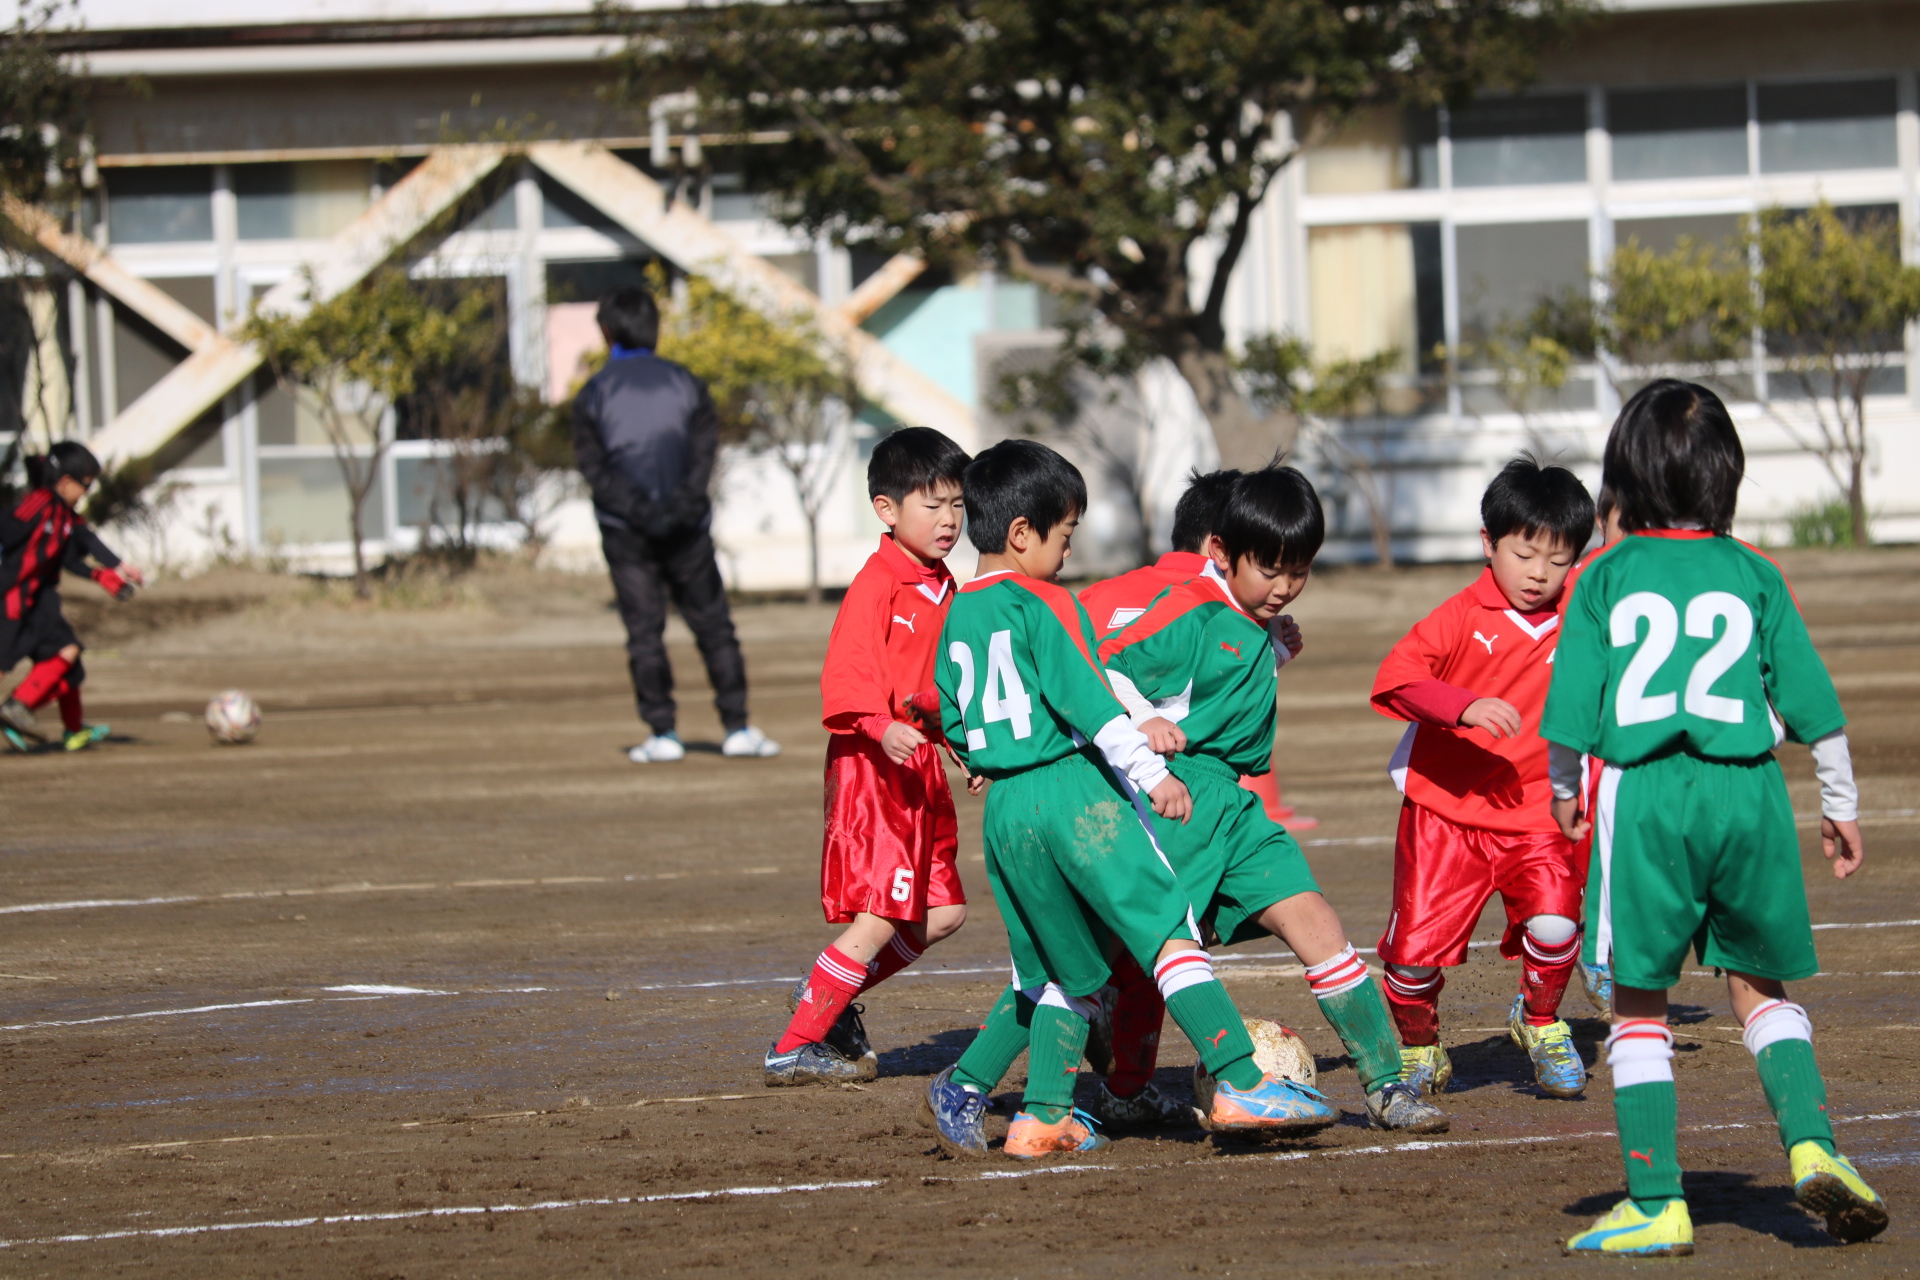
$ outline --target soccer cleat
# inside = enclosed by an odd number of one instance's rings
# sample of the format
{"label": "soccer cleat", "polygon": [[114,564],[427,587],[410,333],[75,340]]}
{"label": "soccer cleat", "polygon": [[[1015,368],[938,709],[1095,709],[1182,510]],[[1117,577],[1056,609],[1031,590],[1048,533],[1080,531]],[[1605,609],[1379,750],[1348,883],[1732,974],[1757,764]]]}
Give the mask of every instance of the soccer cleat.
{"label": "soccer cleat", "polygon": [[957,1083],[952,1078],[956,1067],[949,1066],[935,1076],[922,1100],[923,1116],[936,1131],[940,1147],[955,1157],[976,1158],[988,1154],[984,1123],[987,1106],[986,1097]]}
{"label": "soccer cleat", "polygon": [[83,725],[81,729],[65,734],[63,742],[65,750],[72,752],[84,750],[106,739],[110,733],[110,725]]}
{"label": "soccer cleat", "polygon": [[805,1043],[786,1053],[777,1052],[777,1039],[767,1052],[764,1062],[764,1083],[769,1087],[793,1086],[818,1083],[823,1084],[861,1083],[874,1077],[862,1074],[859,1064],[845,1058],[824,1043]]}
{"label": "soccer cleat", "polygon": [[685,749],[674,731],[654,735],[645,742],[630,749],[627,754],[631,762],[640,764],[681,761],[685,756]]}
{"label": "soccer cleat", "polygon": [[1265,1074],[1259,1086],[1242,1092],[1206,1073],[1196,1070],[1196,1112],[1203,1128],[1216,1132],[1257,1132],[1290,1136],[1314,1133],[1338,1121],[1340,1113],[1325,1096],[1312,1087],[1271,1074]]}
{"label": "soccer cleat", "polygon": [[1453,1073],[1453,1065],[1443,1046],[1437,1043],[1431,1045],[1401,1046],[1402,1080],[1425,1095],[1433,1095],[1446,1091]]}
{"label": "soccer cleat", "polygon": [[0,736],[4,736],[5,741],[10,750],[24,754],[29,754],[38,749],[40,745],[32,742],[12,727],[0,727]]}
{"label": "soccer cleat", "polygon": [[18,700],[11,697],[0,703],[0,724],[33,741],[44,742],[46,738],[31,710]]}
{"label": "soccer cleat", "polygon": [[1447,1132],[1450,1123],[1445,1113],[1422,1097],[1418,1089],[1404,1081],[1394,1081],[1367,1096],[1369,1124],[1372,1128],[1405,1133],[1425,1134]]}
{"label": "soccer cleat", "polygon": [[1886,1229],[1889,1219],[1884,1203],[1873,1189],[1864,1182],[1849,1159],[1836,1153],[1829,1153],[1812,1140],[1797,1143],[1789,1153],[1791,1174],[1794,1180],[1796,1198],[1802,1206],[1825,1217],[1828,1233],[1845,1244],[1870,1240]]}
{"label": "soccer cleat", "polygon": [[1156,1084],[1149,1082],[1134,1096],[1123,1098],[1113,1094],[1103,1082],[1097,1091],[1092,1104],[1093,1115],[1107,1128],[1115,1130],[1178,1127],[1185,1127],[1192,1123],[1193,1109],[1173,1099],[1159,1089]]}
{"label": "soccer cleat", "polygon": [[1109,983],[1098,990],[1091,998],[1094,1008],[1089,1024],[1084,1055],[1094,1074],[1104,1077],[1111,1075],[1114,1065],[1112,1016],[1119,990]]}
{"label": "soccer cleat", "polygon": [[1587,1076],[1586,1067],[1572,1041],[1570,1027],[1563,1019],[1544,1026],[1533,1026],[1527,1022],[1523,996],[1516,996],[1510,1015],[1508,1028],[1511,1039],[1529,1055],[1534,1067],[1539,1088],[1550,1097],[1569,1099],[1579,1097],[1583,1092]]}
{"label": "soccer cleat", "polygon": [[[855,1063],[863,1072],[863,1082],[877,1078],[877,1056],[870,1043],[863,1021],[864,1005],[849,1003],[828,1030],[824,1042],[843,1057]],[[789,1013],[796,1011],[800,1002],[805,999],[811,975],[801,977],[788,994]]]}
{"label": "soccer cleat", "polygon": [[769,758],[780,755],[780,745],[770,739],[757,727],[748,726],[728,734],[721,745],[721,755],[731,758]]}
{"label": "soccer cleat", "polygon": [[1058,1122],[1049,1124],[1023,1111],[1015,1115],[1003,1148],[1007,1154],[1024,1160],[1062,1152],[1086,1152],[1098,1150],[1109,1145],[1111,1141],[1097,1132],[1095,1118],[1076,1108]]}
{"label": "soccer cleat", "polygon": [[1611,1003],[1613,990],[1611,966],[1607,964],[1589,965],[1582,961],[1577,964],[1583,987],[1590,1003],[1603,1018],[1612,1019]]}
{"label": "soccer cleat", "polygon": [[1686,1203],[1683,1199],[1669,1200],[1658,1215],[1648,1217],[1629,1199],[1624,1199],[1590,1228],[1569,1239],[1564,1247],[1564,1253],[1633,1256],[1684,1256],[1693,1254],[1693,1229]]}

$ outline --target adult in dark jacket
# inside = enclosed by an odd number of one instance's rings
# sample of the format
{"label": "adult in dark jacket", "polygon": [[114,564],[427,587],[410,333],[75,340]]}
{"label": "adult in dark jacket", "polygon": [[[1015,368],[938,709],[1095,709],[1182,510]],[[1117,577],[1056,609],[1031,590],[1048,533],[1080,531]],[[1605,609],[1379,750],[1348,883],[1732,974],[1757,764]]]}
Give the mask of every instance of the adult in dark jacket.
{"label": "adult in dark jacket", "polygon": [[711,505],[708,493],[718,445],[718,419],[705,385],[682,366],[654,355],[659,313],[651,296],[640,288],[622,288],[601,299],[596,318],[611,353],[605,367],[583,387],[574,401],[573,440],[578,467],[590,488],[605,554],[628,639],[629,664],[640,716],[652,729],[652,737],[628,752],[634,763],[668,762],[685,757],[677,732],[672,673],[663,638],[669,600],[677,607],[700,647],[725,732],[722,754],[735,757],[777,756],[780,747],[748,722],[746,675],[710,533]]}

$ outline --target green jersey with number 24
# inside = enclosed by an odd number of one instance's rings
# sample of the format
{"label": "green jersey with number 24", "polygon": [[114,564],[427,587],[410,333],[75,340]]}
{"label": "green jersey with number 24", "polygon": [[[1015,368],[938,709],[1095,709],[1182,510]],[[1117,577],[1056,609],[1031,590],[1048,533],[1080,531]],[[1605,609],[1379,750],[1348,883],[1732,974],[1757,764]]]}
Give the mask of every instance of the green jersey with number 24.
{"label": "green jersey with number 24", "polygon": [[1544,738],[1624,767],[1679,751],[1714,760],[1749,760],[1765,754],[1785,738],[1809,743],[1844,726],[1846,717],[1781,570],[1758,551],[1731,538],[1683,529],[1629,535],[1583,569],[1568,604],[1540,733]]}

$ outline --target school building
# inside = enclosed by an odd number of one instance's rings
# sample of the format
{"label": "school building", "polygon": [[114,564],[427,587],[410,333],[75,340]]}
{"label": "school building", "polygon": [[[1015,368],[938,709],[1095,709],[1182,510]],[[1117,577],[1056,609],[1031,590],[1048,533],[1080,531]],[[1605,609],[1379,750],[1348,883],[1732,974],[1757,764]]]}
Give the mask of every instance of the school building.
{"label": "school building", "polygon": [[[755,305],[808,310],[851,346],[874,419],[933,424],[976,449],[1008,430],[990,409],[998,361],[1049,341],[1050,300],[1032,285],[986,271],[956,277],[801,240],[773,222],[710,139],[702,184],[669,199],[656,162],[702,142],[671,102],[616,110],[598,91],[614,41],[580,0],[219,0],[170,10],[124,0],[81,0],[81,52],[92,87],[98,184],[78,227],[8,211],[76,275],[25,291],[37,347],[14,320],[6,371],[20,394],[12,428],[81,437],[110,459],[159,456],[169,505],[125,540],[138,553],[186,568],[226,549],[325,568],[344,563],[347,499],[331,446],[308,408],[284,396],[233,332],[250,308],[346,288],[453,207],[467,214],[417,271],[502,281],[515,377],[563,398],[592,347],[591,300],[656,257],[712,275]],[[1268,200],[1229,292],[1232,340],[1281,329],[1307,335],[1324,355],[1402,354],[1382,416],[1340,428],[1371,462],[1401,557],[1435,559],[1477,556],[1477,495],[1496,465],[1522,447],[1570,458],[1591,481],[1620,390],[1601,368],[1579,368],[1559,391],[1520,395],[1469,357],[1450,379],[1432,353],[1473,343],[1546,293],[1584,287],[1617,244],[1728,235],[1744,213],[1818,201],[1897,214],[1912,246],[1920,226],[1920,7],[1907,0],[1612,0],[1612,14],[1551,60],[1537,88],[1454,112],[1370,111],[1293,165]],[[1158,369],[1130,397],[1117,446],[1128,466],[1086,456],[1098,490],[1082,566],[1114,565],[1135,553],[1141,521],[1162,535],[1184,471],[1217,456],[1183,383]],[[1780,542],[1790,515],[1831,500],[1834,485],[1806,448],[1813,408],[1755,357],[1738,409],[1751,457],[1742,533]],[[766,458],[732,453],[721,468],[716,534],[728,580],[746,590],[798,586],[806,572],[804,524],[786,472]],[[1870,502],[1882,540],[1920,540],[1920,392],[1899,352],[1870,400]],[[401,437],[389,449],[362,527],[379,549],[416,547],[432,512],[440,443]],[[846,582],[878,533],[861,484],[865,452],[881,428],[862,420],[834,443],[822,527],[825,580]],[[1354,481],[1306,452],[1339,527],[1330,555],[1369,555],[1368,509]],[[555,491],[549,555],[582,568],[597,564],[597,538],[584,500]]]}

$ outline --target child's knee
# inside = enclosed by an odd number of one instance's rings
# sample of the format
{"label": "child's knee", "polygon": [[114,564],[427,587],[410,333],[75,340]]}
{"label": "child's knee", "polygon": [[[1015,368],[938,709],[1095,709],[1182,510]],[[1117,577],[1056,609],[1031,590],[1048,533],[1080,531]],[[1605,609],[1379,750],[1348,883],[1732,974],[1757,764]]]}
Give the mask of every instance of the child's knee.
{"label": "child's knee", "polygon": [[1555,914],[1538,914],[1528,918],[1525,925],[1527,932],[1542,946],[1555,947],[1563,946],[1575,937],[1579,928],[1577,922],[1567,917]]}
{"label": "child's knee", "polygon": [[929,908],[924,925],[923,945],[931,945],[952,936],[966,923],[968,909],[964,903]]}
{"label": "child's knee", "polygon": [[81,651],[77,644],[70,644],[60,650],[58,656],[64,661],[70,664],[77,660]]}

